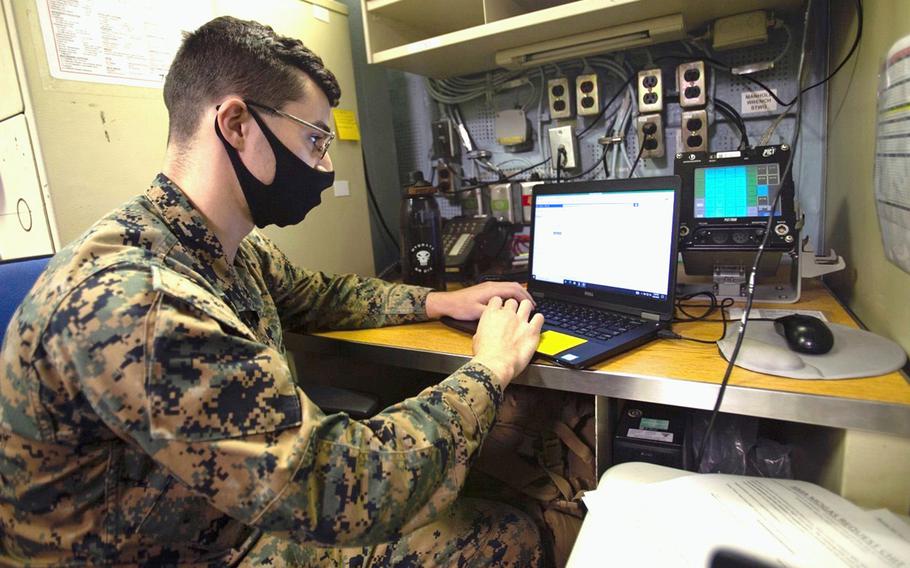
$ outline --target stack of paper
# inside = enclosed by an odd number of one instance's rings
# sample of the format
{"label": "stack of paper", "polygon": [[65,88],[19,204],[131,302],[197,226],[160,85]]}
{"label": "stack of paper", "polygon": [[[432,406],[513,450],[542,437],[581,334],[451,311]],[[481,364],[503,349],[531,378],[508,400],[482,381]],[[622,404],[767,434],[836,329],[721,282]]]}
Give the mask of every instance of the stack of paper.
{"label": "stack of paper", "polygon": [[620,566],[709,566],[710,560],[718,550],[733,551],[773,566],[804,567],[874,566],[893,567],[910,566],[910,525],[886,510],[867,512],[829,491],[807,482],[714,474],[684,476],[670,480],[611,491],[609,480],[583,498],[589,511],[569,562],[570,567],[615,565]]}

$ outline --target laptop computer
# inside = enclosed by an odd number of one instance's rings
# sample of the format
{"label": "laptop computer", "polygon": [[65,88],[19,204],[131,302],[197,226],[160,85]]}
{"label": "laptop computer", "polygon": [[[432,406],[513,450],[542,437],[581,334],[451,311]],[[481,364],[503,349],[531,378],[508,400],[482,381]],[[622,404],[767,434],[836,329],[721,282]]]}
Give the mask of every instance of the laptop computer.
{"label": "laptop computer", "polygon": [[[533,190],[528,290],[546,319],[537,353],[567,367],[582,368],[652,340],[661,329],[669,327],[674,311],[680,181],[676,176],[607,180],[538,185]],[[477,323],[443,318],[443,323],[472,333]]]}

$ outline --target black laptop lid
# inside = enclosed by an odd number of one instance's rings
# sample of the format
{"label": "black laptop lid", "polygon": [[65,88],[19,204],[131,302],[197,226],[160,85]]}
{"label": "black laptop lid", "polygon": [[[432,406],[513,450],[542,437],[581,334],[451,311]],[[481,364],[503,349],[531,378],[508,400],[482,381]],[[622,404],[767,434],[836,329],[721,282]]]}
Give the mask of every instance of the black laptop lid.
{"label": "black laptop lid", "polygon": [[536,185],[533,190],[530,258],[528,288],[532,293],[625,311],[637,315],[646,312],[667,320],[672,318],[677,258],[677,239],[680,193],[680,178],[676,176]]}

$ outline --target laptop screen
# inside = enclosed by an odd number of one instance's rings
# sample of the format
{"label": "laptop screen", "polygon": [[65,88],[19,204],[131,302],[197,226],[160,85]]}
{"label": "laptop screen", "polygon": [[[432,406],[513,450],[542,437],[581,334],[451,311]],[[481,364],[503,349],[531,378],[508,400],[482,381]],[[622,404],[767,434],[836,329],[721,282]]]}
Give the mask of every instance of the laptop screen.
{"label": "laptop screen", "polygon": [[533,280],[574,287],[586,291],[626,295],[643,299],[666,300],[670,292],[671,280],[668,276],[676,238],[674,230],[675,190],[670,187],[665,189],[621,190],[540,194],[535,197],[533,245],[531,263]]}

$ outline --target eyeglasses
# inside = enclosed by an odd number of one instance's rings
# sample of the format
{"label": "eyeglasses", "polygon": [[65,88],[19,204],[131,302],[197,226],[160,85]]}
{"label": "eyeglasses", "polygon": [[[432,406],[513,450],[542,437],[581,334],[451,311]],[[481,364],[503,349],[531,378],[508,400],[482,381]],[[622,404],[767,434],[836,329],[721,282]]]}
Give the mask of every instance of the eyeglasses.
{"label": "eyeglasses", "polygon": [[320,127],[312,123],[280,110],[253,101],[245,100],[244,102],[249,106],[257,107],[289,119],[297,123],[308,127],[320,133],[322,136],[311,135],[310,138],[316,151],[320,153],[320,159],[324,158],[331,144],[336,137],[335,133]]}

